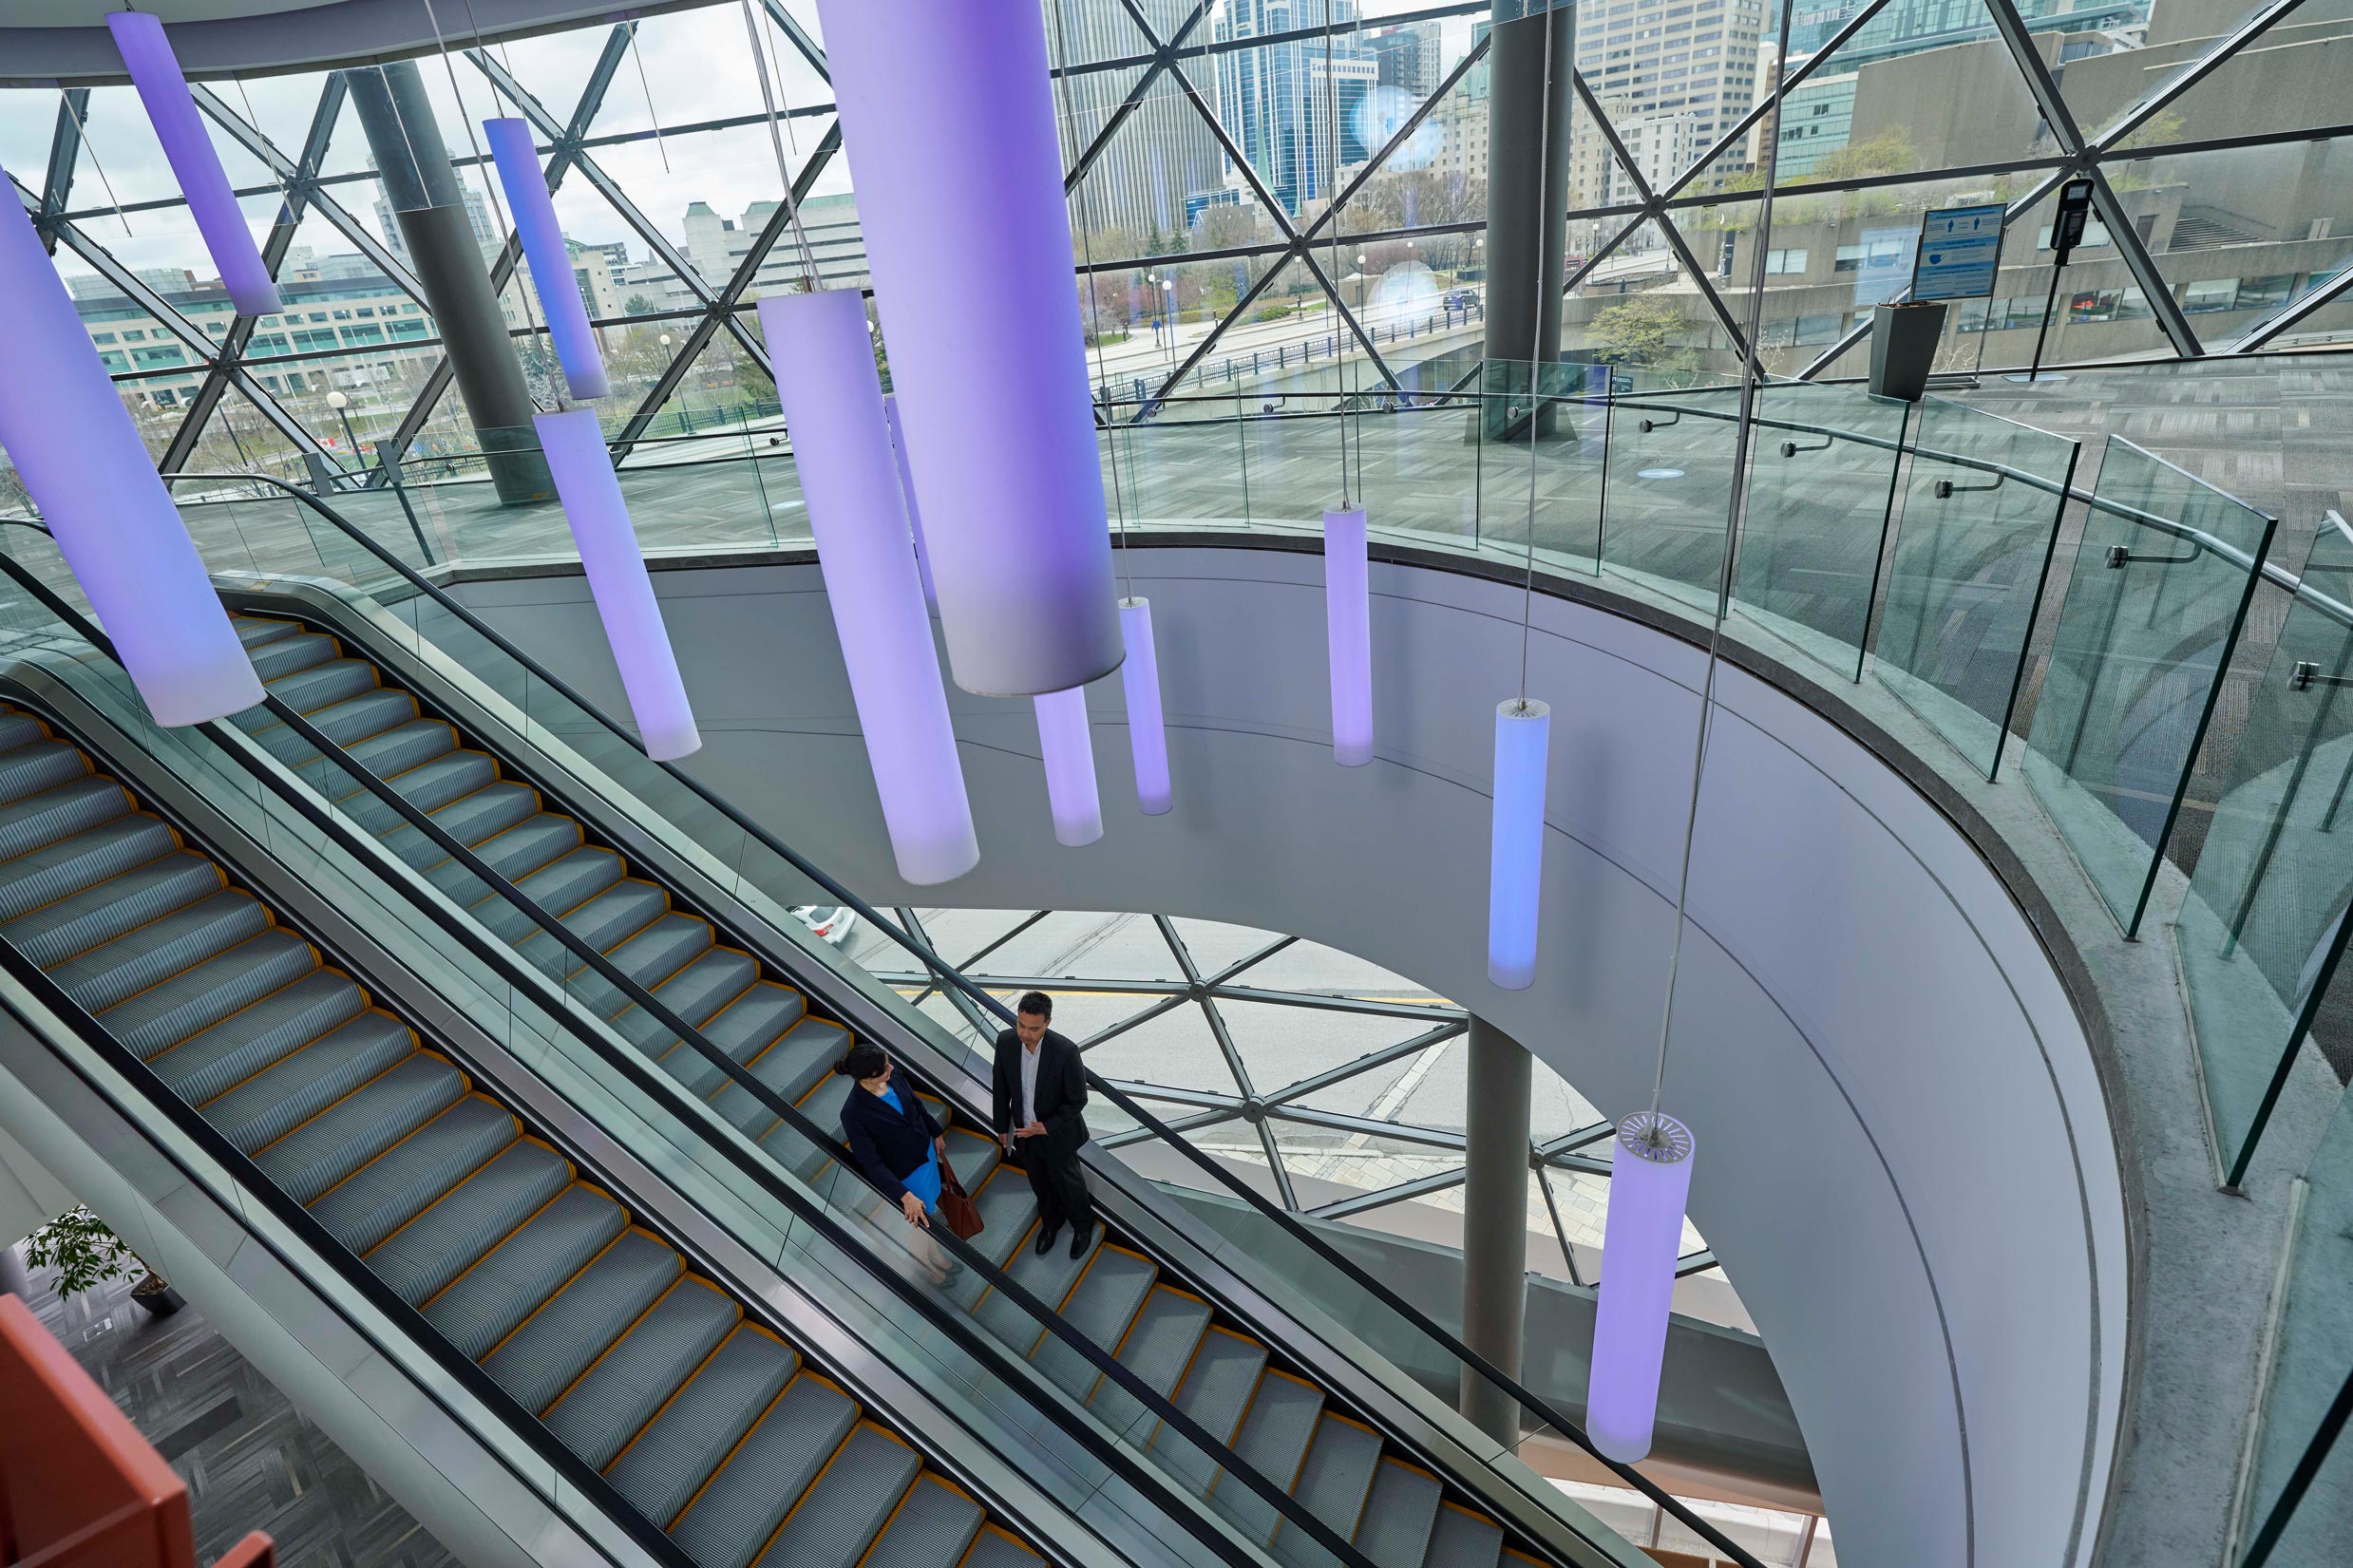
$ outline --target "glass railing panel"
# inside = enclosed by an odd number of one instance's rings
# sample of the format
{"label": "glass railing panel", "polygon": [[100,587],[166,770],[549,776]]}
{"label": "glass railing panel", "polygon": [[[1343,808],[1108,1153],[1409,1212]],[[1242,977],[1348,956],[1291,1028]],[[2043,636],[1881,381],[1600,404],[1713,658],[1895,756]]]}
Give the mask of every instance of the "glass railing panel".
{"label": "glass railing panel", "polygon": [[2075,560],[2030,733],[2025,766],[2029,782],[2128,936],[2135,933],[2276,520],[2123,440],[2110,437]]}
{"label": "glass railing panel", "polygon": [[[1543,1414],[1463,1356],[1455,1343],[1432,1332],[1397,1304],[1406,1298],[1346,1259],[1345,1247],[1319,1240],[1313,1222],[1277,1217],[1292,1172],[1251,1149],[1254,1142],[1280,1154],[1280,1147],[1235,1123],[1216,1128],[1221,1153],[1206,1154],[1172,1126],[1180,1108],[1148,1105],[1100,1086],[1087,1105],[1094,1139],[1138,1180],[1152,1184],[1202,1222],[1186,1231],[1193,1244],[1341,1354],[1360,1365],[1386,1363],[1406,1372],[1419,1389],[1421,1413],[1528,1498],[1583,1539],[1599,1543],[1614,1541],[1611,1530],[1456,1412],[1461,1405],[1520,1412],[1523,1435],[1549,1429]],[[1240,1188],[1257,1194],[1266,1206],[1252,1204]]]}
{"label": "glass railing panel", "polygon": [[1538,565],[1589,574],[1598,572],[1603,543],[1603,493],[1611,418],[1604,390],[1608,368],[1569,362],[1531,367],[1524,362],[1488,361],[1444,421],[1458,444],[1452,449],[1453,483],[1475,487],[1478,498],[1478,546],[1485,555],[1527,560],[1531,543]]}
{"label": "glass railing panel", "polygon": [[1139,424],[1121,417],[1101,428],[1107,509],[1113,527],[1188,530],[1233,527],[1247,515],[1244,488],[1246,470],[1241,463],[1241,427],[1228,414],[1232,400],[1196,398],[1164,407],[1152,420]]}
{"label": "glass railing panel", "polygon": [[1734,478],[1739,401],[1736,388],[1706,387],[1618,395],[1610,413],[1601,557],[1604,570],[1713,617],[1717,598]]}
{"label": "glass railing panel", "polygon": [[2023,676],[2028,639],[2041,601],[2078,450],[2077,442],[1931,396],[1921,403],[1913,426],[1911,462],[1897,508],[1896,538],[1889,556],[1870,666],[1884,684],[1992,780]]}
{"label": "glass railing panel", "polygon": [[2318,533],[2262,680],[2251,695],[2224,790],[2210,821],[2174,931],[2222,1170],[2235,1181],[2280,1095],[2333,1092],[2343,1077],[2343,1054],[2332,1057],[2310,1033],[2346,936],[2345,908],[2353,888],[2353,536],[2334,524]]}
{"label": "glass railing panel", "polygon": [[2287,1568],[2339,1561],[2353,1515],[2353,1439],[2340,1435],[2346,1416],[2343,1405],[2353,1387],[2353,1302],[2344,1286],[2353,1275],[2353,1100],[2341,1102],[2306,1171],[2265,1381],[2266,1391],[2241,1504],[2241,1568],[2259,1568],[2266,1562]]}
{"label": "glass railing panel", "polygon": [[1824,664],[1842,678],[1858,679],[1879,575],[1910,405],[1849,387],[1774,382],[1756,390],[1749,460],[1749,486],[1734,576],[1733,599],[1744,619]]}

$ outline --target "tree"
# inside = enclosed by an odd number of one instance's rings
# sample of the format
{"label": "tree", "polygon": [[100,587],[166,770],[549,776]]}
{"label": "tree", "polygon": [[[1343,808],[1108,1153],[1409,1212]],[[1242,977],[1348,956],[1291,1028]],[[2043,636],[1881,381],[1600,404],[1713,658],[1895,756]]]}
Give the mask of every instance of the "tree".
{"label": "tree", "polygon": [[639,292],[631,295],[624,303],[624,312],[632,315],[651,314],[659,308],[654,301]]}
{"label": "tree", "polygon": [[1674,335],[1685,326],[1684,314],[1667,298],[1654,294],[1629,295],[1599,310],[1591,321],[1592,345],[1601,358],[1615,363],[1644,366],[1665,371],[1681,371],[1693,368],[1692,349],[1673,342]]}

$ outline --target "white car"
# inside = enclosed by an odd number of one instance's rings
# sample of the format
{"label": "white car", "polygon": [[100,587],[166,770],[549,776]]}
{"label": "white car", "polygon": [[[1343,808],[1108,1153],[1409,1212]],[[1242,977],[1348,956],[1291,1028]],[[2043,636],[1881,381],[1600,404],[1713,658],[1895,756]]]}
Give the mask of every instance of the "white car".
{"label": "white car", "polygon": [[856,912],[846,907],[820,906],[796,906],[790,912],[817,936],[833,946],[840,947],[845,940],[857,919]]}

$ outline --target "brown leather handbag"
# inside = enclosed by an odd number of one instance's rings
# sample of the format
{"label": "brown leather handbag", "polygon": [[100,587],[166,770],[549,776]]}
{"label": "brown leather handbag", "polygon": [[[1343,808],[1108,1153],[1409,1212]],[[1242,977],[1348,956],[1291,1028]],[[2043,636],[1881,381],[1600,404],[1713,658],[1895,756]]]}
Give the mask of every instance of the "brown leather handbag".
{"label": "brown leather handbag", "polygon": [[938,1207],[939,1215],[952,1233],[960,1239],[969,1239],[984,1229],[984,1221],[976,1202],[962,1186],[952,1166],[944,1160],[940,1162],[941,1190]]}

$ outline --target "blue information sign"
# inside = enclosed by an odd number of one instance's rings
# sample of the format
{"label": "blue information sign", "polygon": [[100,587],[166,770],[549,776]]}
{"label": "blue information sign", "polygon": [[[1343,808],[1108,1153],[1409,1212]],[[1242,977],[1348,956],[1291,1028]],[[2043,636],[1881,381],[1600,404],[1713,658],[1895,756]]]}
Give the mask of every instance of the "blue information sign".
{"label": "blue information sign", "polygon": [[1914,267],[1911,298],[1917,301],[1990,296],[1994,290],[1999,265],[2004,207],[1999,203],[1928,211],[1925,216]]}

